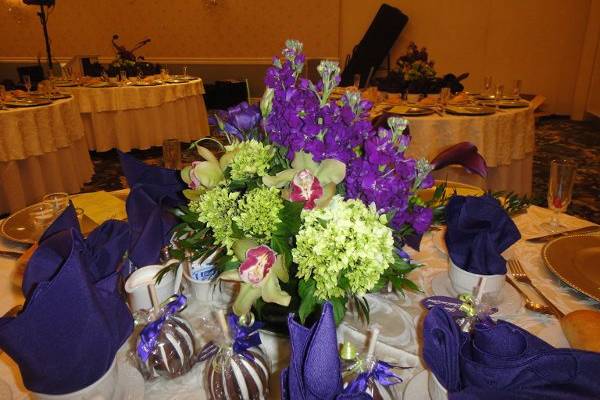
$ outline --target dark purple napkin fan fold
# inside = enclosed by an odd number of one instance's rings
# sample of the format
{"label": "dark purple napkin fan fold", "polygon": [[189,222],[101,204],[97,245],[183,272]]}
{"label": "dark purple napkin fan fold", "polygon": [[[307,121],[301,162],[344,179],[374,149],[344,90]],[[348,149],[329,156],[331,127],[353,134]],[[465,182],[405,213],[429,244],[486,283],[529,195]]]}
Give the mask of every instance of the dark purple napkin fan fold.
{"label": "dark purple napkin fan fold", "polygon": [[126,208],[131,232],[129,247],[129,257],[136,267],[159,263],[160,251],[163,246],[169,243],[171,230],[177,224],[177,220],[170,210],[186,203],[181,191],[187,187],[180,176],[179,171],[148,165],[127,154],[118,152],[123,171],[130,187],[130,193],[127,199]]}
{"label": "dark purple napkin fan fold", "polygon": [[[435,307],[427,315],[424,324],[424,356],[430,369],[448,390],[450,399],[483,399],[487,400],[504,399],[600,399],[600,383],[597,378],[600,373],[600,354],[570,349],[557,349],[530,333],[508,322],[499,320],[495,326],[476,325],[470,334],[461,332],[451,317],[441,308]],[[444,375],[447,371],[439,366],[456,368],[452,375],[459,376],[458,385],[448,385]],[[436,352],[440,347],[436,332],[443,332],[447,342],[453,345],[446,347],[453,352]],[[461,344],[456,346],[457,341]]]}
{"label": "dark purple napkin fan fold", "polygon": [[79,390],[93,383],[105,373],[113,362],[116,352],[134,330],[132,316],[118,292],[116,266],[103,265],[107,259],[102,257],[95,259],[86,248],[86,244],[78,230],[69,228],[48,236],[39,246],[29,262],[25,275],[26,302],[22,312],[16,316],[0,318],[0,347],[18,364],[26,387],[35,392],[50,394],[64,394]]}
{"label": "dark purple napkin fan fold", "polygon": [[296,322],[292,313],[288,319],[288,325],[290,337],[291,353],[291,358],[289,367],[283,370],[281,376],[281,400],[340,400],[344,399],[353,400],[371,399],[370,395],[363,393],[346,395],[342,394],[341,364],[339,358],[337,337],[332,305],[328,303],[324,303],[321,318],[309,329]]}
{"label": "dark purple napkin fan fold", "polygon": [[447,230],[445,238],[450,257],[455,265],[469,272],[486,275],[500,275],[506,273],[506,263],[501,253],[522,237],[517,227],[497,200],[490,195],[478,196],[457,196],[451,198],[446,207],[446,214]]}

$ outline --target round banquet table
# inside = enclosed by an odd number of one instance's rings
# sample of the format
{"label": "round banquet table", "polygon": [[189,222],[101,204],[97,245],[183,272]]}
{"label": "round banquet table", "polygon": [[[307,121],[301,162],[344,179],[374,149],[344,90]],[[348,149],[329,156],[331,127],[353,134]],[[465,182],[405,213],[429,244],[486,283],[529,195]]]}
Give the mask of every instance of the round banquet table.
{"label": "round banquet table", "polygon": [[477,186],[483,189],[513,191],[519,194],[531,194],[532,186],[532,178],[533,156],[535,141],[534,111],[531,106],[524,108],[502,109],[494,114],[485,116],[463,116],[446,114],[442,116],[435,114],[424,116],[407,117],[412,138],[407,154],[414,157],[431,160],[443,150],[454,144],[466,141],[474,143],[486,161],[488,168],[488,178],[484,179],[475,174],[470,174],[460,167],[451,166],[433,174],[438,179],[456,181]]}
{"label": "round banquet table", "polygon": [[[422,289],[425,293],[407,292],[405,297],[394,293],[367,295],[371,308],[371,325],[379,327],[381,331],[376,349],[377,358],[408,368],[400,373],[404,381],[394,389],[398,399],[413,377],[425,369],[420,357],[421,340],[420,336],[421,322],[425,313],[418,302],[426,296],[432,295],[432,281],[448,271],[448,257],[438,246],[441,230],[424,234],[420,252],[411,251],[411,256],[424,266],[413,271],[410,276]],[[508,250],[511,256],[519,259],[535,284],[565,313],[580,309],[598,309],[598,304],[563,285],[543,264],[541,250],[543,245],[521,240]],[[159,380],[144,383],[145,400],[176,399],[180,400],[206,398],[202,380],[203,364],[196,366],[185,375],[171,381]],[[519,296],[512,300],[518,306],[509,314],[501,312],[495,316],[520,326],[557,347],[568,346],[557,319],[553,316],[533,313],[523,307]],[[0,257],[0,316],[15,305],[24,303],[20,285],[15,278],[17,267],[14,258]],[[261,332],[261,337],[272,362],[271,391],[270,399],[279,399],[279,373],[289,362],[289,342],[284,338]],[[0,385],[4,381],[11,388],[14,400],[28,398],[17,366],[5,353],[0,355]],[[196,329],[198,347],[219,334],[211,329],[212,324],[205,321],[208,311],[192,301],[184,313]],[[542,235],[538,227],[539,222],[550,218],[551,212],[547,209],[531,206],[525,214],[517,215],[514,219],[524,238]],[[366,339],[365,328],[349,312],[338,330],[338,341],[347,340],[353,341],[360,350]],[[561,217],[561,222],[571,229],[592,225],[586,221],[565,215]],[[118,354],[118,363],[127,363],[130,348],[126,344]],[[19,245],[0,239],[0,250],[20,249]],[[533,291],[525,285],[519,285],[531,298],[538,299]],[[417,391],[422,395],[428,391],[426,385]],[[423,397],[405,397],[405,400],[428,399]],[[143,397],[132,397],[137,400]]]}
{"label": "round banquet table", "polygon": [[127,152],[133,149],[146,149],[153,146],[159,146],[167,139],[178,139],[185,142],[189,142],[209,134],[207,114],[203,98],[204,90],[201,78],[186,83],[157,85],[144,87],[132,86],[101,88],[75,87],[65,87],[60,90],[73,94],[78,103],[89,150],[106,151],[115,148]]}
{"label": "round banquet table", "polygon": [[45,194],[55,192],[79,192],[83,184],[91,179],[93,172],[93,166],[87,147],[83,126],[76,103],[73,98],[54,101],[51,105],[29,108],[17,108],[0,111],[0,214],[15,211],[40,200]]}

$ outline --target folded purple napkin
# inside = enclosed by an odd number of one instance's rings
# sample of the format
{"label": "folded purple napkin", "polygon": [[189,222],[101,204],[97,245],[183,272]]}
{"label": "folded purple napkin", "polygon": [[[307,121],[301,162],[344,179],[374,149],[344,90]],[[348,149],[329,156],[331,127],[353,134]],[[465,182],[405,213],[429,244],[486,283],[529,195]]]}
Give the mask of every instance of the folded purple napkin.
{"label": "folded purple napkin", "polygon": [[349,394],[342,394],[343,389],[341,375],[341,364],[338,352],[338,345],[332,305],[325,302],[320,320],[309,329],[296,322],[293,315],[289,315],[288,322],[291,350],[291,359],[289,367],[283,370],[281,374],[281,400],[326,400],[335,399],[340,400],[344,399],[353,400],[372,399],[367,393]]}
{"label": "folded purple napkin", "polygon": [[501,253],[522,237],[516,226],[497,200],[491,196],[485,195],[476,197],[470,196],[453,196],[449,201],[446,207],[447,232],[445,238],[450,257],[455,265],[469,272],[486,275],[500,275],[506,273],[506,263]]}
{"label": "folded purple napkin", "polygon": [[126,203],[126,207],[130,229],[129,258],[136,267],[159,263],[160,251],[163,246],[169,243],[171,230],[177,224],[177,220],[170,210],[186,203],[181,191],[187,187],[180,176],[179,171],[148,165],[127,154],[119,151],[119,157],[123,171],[131,189]]}
{"label": "folded purple napkin", "polygon": [[[132,316],[117,290],[118,276],[114,266],[107,265],[107,261],[116,259],[91,252],[78,231],[70,228],[52,234],[42,241],[30,260],[25,274],[24,285],[26,300],[23,310],[17,316],[0,318],[0,346],[19,366],[25,386],[31,391],[49,394],[65,394],[82,389],[98,380],[110,367],[117,351],[134,330]],[[111,247],[113,235],[105,244],[107,249]],[[120,240],[117,234],[113,240]]]}
{"label": "folded purple napkin", "polygon": [[600,383],[597,378],[600,371],[600,354],[570,349],[557,349],[526,331],[508,322],[499,320],[495,326],[484,326],[477,324],[471,333],[461,332],[451,317],[441,308],[435,307],[426,316],[424,324],[424,358],[429,368],[443,385],[448,389],[451,399],[557,399],[600,399]]}

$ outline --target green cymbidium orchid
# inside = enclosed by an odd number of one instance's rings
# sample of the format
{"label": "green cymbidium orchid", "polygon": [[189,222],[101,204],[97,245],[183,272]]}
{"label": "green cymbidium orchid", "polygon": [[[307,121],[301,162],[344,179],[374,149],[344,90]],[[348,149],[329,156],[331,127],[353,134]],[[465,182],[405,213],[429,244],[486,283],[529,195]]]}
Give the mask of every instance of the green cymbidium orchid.
{"label": "green cymbidium orchid", "polygon": [[181,174],[182,179],[190,188],[183,190],[184,196],[191,200],[196,200],[205,190],[213,188],[226,178],[223,172],[234,157],[237,150],[228,151],[218,160],[209,149],[201,146],[197,146],[198,154],[206,161],[195,161],[190,165],[182,169]]}
{"label": "green cymbidium orchid", "polygon": [[234,243],[233,250],[236,257],[242,261],[238,269],[226,271],[220,275],[218,279],[242,282],[240,291],[233,305],[233,310],[236,315],[241,316],[247,314],[255,301],[261,297],[265,302],[274,303],[284,306],[289,306],[291,296],[280,288],[279,281],[288,282],[289,276],[283,262],[282,257],[277,255],[272,249],[265,245],[260,245],[249,239],[241,239]]}
{"label": "green cymbidium orchid", "polygon": [[[292,164],[292,168],[280,172],[274,176],[267,176],[263,177],[263,183],[268,187],[286,188],[281,192],[284,198],[291,201],[305,201],[305,209],[320,208],[325,207],[335,194],[336,185],[342,182],[345,177],[346,171],[346,166],[343,162],[333,159],[326,159],[318,163],[313,160],[312,155],[304,152],[296,152]],[[288,188],[285,187],[289,184]]]}

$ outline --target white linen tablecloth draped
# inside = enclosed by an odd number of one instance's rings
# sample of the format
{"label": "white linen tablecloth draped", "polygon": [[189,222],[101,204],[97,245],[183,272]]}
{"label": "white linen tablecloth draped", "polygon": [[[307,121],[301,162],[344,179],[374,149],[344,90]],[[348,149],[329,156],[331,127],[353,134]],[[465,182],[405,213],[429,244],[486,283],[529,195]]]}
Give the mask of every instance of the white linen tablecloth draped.
{"label": "white linen tablecloth draped", "polygon": [[440,116],[435,114],[419,117],[408,117],[410,132],[412,139],[406,154],[415,157],[431,160],[449,146],[466,141],[474,143],[486,161],[488,168],[488,179],[484,180],[463,171],[442,171],[436,174],[436,178],[441,179],[448,174],[449,179],[475,185],[484,189],[513,191],[520,194],[531,194],[532,186],[532,157],[535,145],[535,129],[533,109],[529,108],[504,109],[490,116],[462,116],[447,114]]}
{"label": "white linen tablecloth draped", "polygon": [[107,88],[88,88],[84,87],[62,88],[75,96],[79,106],[89,150],[106,151],[115,148],[127,152],[133,149],[146,149],[153,146],[161,146],[165,139],[177,139],[188,142],[198,139],[209,134],[208,119],[203,97],[204,89],[201,79],[179,84],[165,84],[157,86],[143,87],[132,86]]}
{"label": "white linen tablecloth draped", "polygon": [[[406,292],[405,297],[394,293],[368,295],[371,310],[371,326],[378,326],[381,331],[376,349],[378,358],[403,366],[411,367],[400,374],[405,381],[394,390],[401,394],[409,380],[424,368],[420,355],[422,340],[420,336],[420,325],[425,313],[419,302],[426,296],[432,295],[431,283],[433,278],[448,270],[448,256],[436,247],[434,240],[441,230],[424,235],[420,252],[410,251],[412,258],[424,266],[412,272],[410,277],[423,289],[424,293]],[[586,308],[598,309],[598,303],[580,294],[561,283],[544,265],[541,256],[542,244],[534,244],[521,240],[509,250],[510,256],[519,258],[533,281],[564,313]],[[145,400],[172,399],[182,400],[204,398],[203,365],[197,365],[184,376],[170,381],[160,380],[145,383]],[[510,321],[549,341],[554,346],[565,342],[557,319],[552,316],[537,314],[522,307],[512,315],[496,315],[502,319]],[[279,399],[279,373],[289,362],[289,343],[284,338],[261,334],[264,346],[273,362],[270,399]],[[23,297],[13,283],[11,277],[16,268],[14,260],[0,257],[0,316],[14,306],[23,302]],[[550,218],[551,214],[549,210],[533,206],[526,213],[516,217],[515,221],[524,238],[541,235],[539,224]],[[13,399],[23,399],[27,397],[17,366],[6,354],[0,354],[0,376],[13,390]],[[207,309],[192,303],[184,312],[196,329],[199,346],[217,335],[206,321]],[[349,313],[338,331],[338,342],[347,339],[354,342],[360,349],[366,340],[366,328]],[[578,228],[592,224],[586,221],[565,215],[560,220],[569,228]],[[20,246],[0,240],[0,249],[14,249]],[[519,286],[532,297],[536,299],[535,292],[523,285]],[[126,358],[127,349],[121,349],[121,357]]]}
{"label": "white linen tablecloth draped", "polygon": [[156,107],[168,102],[171,102],[182,98],[201,95],[205,93],[203,83],[201,79],[197,79],[186,83],[178,84],[166,84],[154,86],[133,86],[105,88],[69,87],[61,88],[61,90],[72,94],[76,97],[79,104],[80,113],[86,113],[125,110]]}
{"label": "white linen tablecloth draped", "polygon": [[72,98],[56,101],[49,105],[31,108],[17,108],[0,112],[0,162],[15,160],[22,160],[32,156],[37,156],[57,151],[59,149],[67,147],[84,136],[84,131],[76,101]]}
{"label": "white linen tablecloth draped", "polygon": [[40,107],[15,109],[0,112],[0,214],[16,211],[41,199],[44,194],[55,192],[79,192],[84,183],[90,180],[94,172],[84,133],[84,129],[76,102],[72,98],[56,101],[49,105]]}

